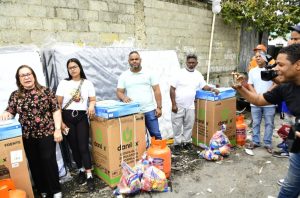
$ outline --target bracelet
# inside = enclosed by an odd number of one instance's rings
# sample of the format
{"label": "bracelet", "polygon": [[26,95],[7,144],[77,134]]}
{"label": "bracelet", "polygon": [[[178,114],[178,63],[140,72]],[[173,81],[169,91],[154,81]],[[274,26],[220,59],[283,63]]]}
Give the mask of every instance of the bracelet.
{"label": "bracelet", "polygon": [[158,107],[157,108],[161,110],[162,108],[162,106]]}

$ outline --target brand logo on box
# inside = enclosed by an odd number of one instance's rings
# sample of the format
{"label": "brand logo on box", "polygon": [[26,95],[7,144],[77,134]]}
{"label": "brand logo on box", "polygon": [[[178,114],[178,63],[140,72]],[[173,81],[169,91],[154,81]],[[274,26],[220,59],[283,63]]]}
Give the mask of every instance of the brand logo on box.
{"label": "brand logo on box", "polygon": [[[121,145],[122,144],[120,144],[117,149],[118,149],[118,151],[131,148],[133,147],[133,130],[128,128],[127,128],[123,131],[122,135],[122,139],[123,143],[126,143]],[[138,146],[138,142],[135,142],[135,145]]]}
{"label": "brand logo on box", "polygon": [[123,131],[122,137],[123,141],[128,143],[128,142],[132,141],[133,133],[131,129],[127,128]]}
{"label": "brand logo on box", "polygon": [[104,150],[104,151],[106,150],[106,146],[104,146],[102,145],[103,139],[103,135],[102,131],[98,128],[96,131],[95,138],[94,146]]}

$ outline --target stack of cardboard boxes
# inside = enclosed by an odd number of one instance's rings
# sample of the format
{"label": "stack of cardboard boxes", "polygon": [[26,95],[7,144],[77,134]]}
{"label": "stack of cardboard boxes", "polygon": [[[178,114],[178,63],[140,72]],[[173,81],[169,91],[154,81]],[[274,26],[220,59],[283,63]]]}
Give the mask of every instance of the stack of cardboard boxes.
{"label": "stack of cardboard boxes", "polygon": [[[111,108],[111,107],[96,106],[96,117],[91,121],[92,139],[92,151],[95,163],[95,167],[94,167],[96,175],[106,182],[109,186],[114,187],[119,183],[122,174],[121,169],[121,162],[124,161],[128,164],[133,167],[137,161],[141,158],[146,149],[145,132],[145,122],[143,114],[135,114],[122,117],[118,117],[118,115],[123,115],[140,112],[139,108],[137,109],[135,105],[131,108],[127,106]],[[106,107],[110,111],[103,111]]]}
{"label": "stack of cardboard boxes", "polygon": [[212,92],[200,90],[196,92],[196,102],[195,104],[196,108],[195,123],[193,129],[192,140],[194,145],[204,144],[208,145],[210,140],[215,132],[221,130],[222,125],[225,124],[226,126],[225,134],[230,141],[232,145],[236,145],[236,104],[235,91],[230,88],[222,89],[221,87],[220,91],[220,95],[216,95]]}
{"label": "stack of cardboard boxes", "polygon": [[25,154],[23,147],[22,136],[22,132],[20,124],[15,120],[10,121],[6,121],[12,123],[3,124],[3,121],[0,127],[0,179],[11,178],[13,181],[17,189],[24,190],[29,198],[34,198],[31,182],[28,169],[27,162]]}

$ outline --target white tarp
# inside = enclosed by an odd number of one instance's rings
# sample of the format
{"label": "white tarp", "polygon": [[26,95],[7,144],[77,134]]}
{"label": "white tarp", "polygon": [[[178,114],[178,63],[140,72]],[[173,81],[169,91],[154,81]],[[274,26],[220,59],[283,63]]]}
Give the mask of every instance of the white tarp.
{"label": "white tarp", "polygon": [[[60,80],[68,77],[67,73],[66,64],[67,60],[71,58],[78,58],[83,66],[83,68],[88,79],[92,81],[95,87],[96,91],[97,100],[117,99],[116,94],[117,81],[121,73],[129,68],[128,59],[128,55],[130,51],[134,50],[134,48],[128,47],[108,47],[104,48],[80,47],[73,45],[67,45],[57,44],[48,49],[44,49],[42,53],[43,61],[46,71],[47,77],[47,81],[50,87],[55,90]],[[163,115],[159,120],[161,133],[164,138],[169,138],[173,137],[171,122],[171,103],[169,93],[169,84],[171,75],[178,69],[180,68],[176,52],[171,50],[161,51],[155,51],[137,50],[141,53],[143,67],[151,69],[153,73],[159,76],[160,80],[160,87],[162,92],[163,108]]]}

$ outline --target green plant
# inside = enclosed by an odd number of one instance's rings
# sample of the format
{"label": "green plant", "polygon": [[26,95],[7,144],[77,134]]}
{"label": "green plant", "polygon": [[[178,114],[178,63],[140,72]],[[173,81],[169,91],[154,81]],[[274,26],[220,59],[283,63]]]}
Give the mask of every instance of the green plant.
{"label": "green plant", "polygon": [[273,33],[269,36],[275,37],[279,36],[283,36],[289,32],[288,27],[296,24],[300,22],[300,4],[299,0],[222,0],[222,9],[221,13],[222,17],[226,23],[231,24],[247,24],[249,29],[254,29],[258,32],[262,32]]}

